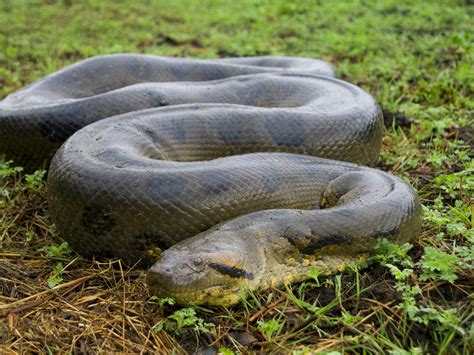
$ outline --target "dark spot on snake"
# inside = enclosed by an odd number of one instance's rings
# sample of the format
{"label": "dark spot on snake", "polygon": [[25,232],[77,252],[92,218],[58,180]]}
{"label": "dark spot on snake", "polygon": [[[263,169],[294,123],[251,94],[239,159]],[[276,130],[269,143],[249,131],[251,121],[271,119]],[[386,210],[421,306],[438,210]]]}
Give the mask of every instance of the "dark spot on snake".
{"label": "dark spot on snake", "polygon": [[339,216],[344,217],[349,217],[353,215],[353,211],[349,208],[345,209],[346,208],[341,208],[334,212],[334,213]]}
{"label": "dark spot on snake", "polygon": [[205,195],[218,195],[227,191],[230,187],[230,183],[229,179],[225,177],[219,177],[218,181],[216,176],[216,178],[211,180],[207,177],[203,177],[201,181],[202,187],[204,191]]}
{"label": "dark spot on snake", "polygon": [[252,106],[259,106],[258,103],[259,94],[257,94],[253,89],[252,91],[250,87],[245,97],[242,101],[245,102],[245,105]]}
{"label": "dark spot on snake", "polygon": [[195,81],[189,79],[192,78],[193,70],[185,66],[175,65],[170,65],[168,69],[170,71],[173,78],[177,78],[176,79],[172,81]]}
{"label": "dark spot on snake", "polygon": [[284,180],[282,176],[277,171],[272,169],[273,171],[269,172],[268,175],[262,177],[262,182],[267,192],[272,193],[274,192],[280,187]]}
{"label": "dark spot on snake", "polygon": [[334,235],[330,236],[324,237],[319,240],[312,243],[303,248],[301,251],[304,254],[311,255],[312,253],[313,255],[316,250],[328,245],[338,244],[342,244],[346,242],[347,238],[345,236]]}
{"label": "dark spot on snake", "polygon": [[151,199],[157,203],[169,202],[177,199],[183,191],[185,185],[186,187],[186,179],[176,174],[170,174],[157,177],[153,177],[148,179],[146,185],[146,190],[147,194]]}
{"label": "dark spot on snake", "polygon": [[210,267],[215,270],[224,275],[231,276],[229,277],[236,278],[244,278],[250,280],[252,280],[254,277],[253,273],[245,271],[245,270],[232,266],[226,265],[227,264],[215,263],[210,263],[209,266]]}
{"label": "dark spot on snake", "polygon": [[278,146],[281,146],[291,148],[302,146],[304,142],[305,127],[303,122],[296,120],[289,120],[284,117],[277,117],[270,120],[265,120],[265,126],[267,131]]}
{"label": "dark spot on snake", "polygon": [[153,234],[141,233],[133,238],[133,239],[136,243],[137,249],[146,251],[149,247],[157,247],[161,249],[162,251],[168,248],[167,247],[164,243],[161,242],[162,238],[158,235]]}
{"label": "dark spot on snake", "polygon": [[218,134],[219,138],[227,144],[231,145],[235,145],[241,143],[241,124],[236,120],[227,120],[223,119],[221,120],[217,120],[217,126]]}
{"label": "dark spot on snake", "polygon": [[118,151],[114,149],[105,149],[107,150],[103,150],[97,154],[97,159],[98,157],[101,161],[106,162],[113,165],[117,167],[123,167],[127,165],[128,164],[132,164],[134,163],[133,159],[131,159],[126,155],[122,154]]}
{"label": "dark spot on snake", "polygon": [[174,129],[168,129],[166,133],[174,140],[178,142],[180,144],[187,144],[186,131],[181,125],[177,124],[172,128]]}
{"label": "dark spot on snake", "polygon": [[374,137],[377,137],[377,130],[381,129],[382,123],[381,125],[381,121],[374,120],[369,123],[369,124],[366,129],[366,130],[360,132],[359,137],[359,142],[363,143],[364,144],[368,144],[374,140]]}
{"label": "dark spot on snake", "polygon": [[75,132],[87,124],[84,119],[86,116],[82,109],[79,105],[75,105],[71,110],[69,106],[67,108],[63,107],[60,112],[58,111],[47,112],[47,111],[42,112],[38,109],[38,118],[36,121],[42,136],[52,143],[62,143]]}
{"label": "dark spot on snake", "polygon": [[94,205],[92,206],[87,206],[83,212],[81,222],[84,228],[88,233],[99,236],[103,235],[111,230],[116,224],[116,223],[110,212],[106,212],[99,207]]}
{"label": "dark spot on snake", "polygon": [[[153,81],[154,74],[151,70],[151,65],[143,61],[137,59],[129,60],[125,60],[120,63],[125,66],[126,70],[130,73],[130,77],[136,82],[148,82]],[[130,85],[131,83],[127,84]]]}
{"label": "dark spot on snake", "polygon": [[297,239],[303,239],[310,238],[311,236],[311,229],[302,225],[296,224],[292,224],[286,228],[282,234],[283,237],[287,239],[290,243],[294,245],[298,244],[299,240]]}
{"label": "dark spot on snake", "polygon": [[388,237],[392,237],[396,235],[398,231],[396,227],[390,229],[374,230],[373,235],[375,237],[379,238]]}
{"label": "dark spot on snake", "polygon": [[397,201],[388,201],[387,200],[386,205],[394,209],[400,209],[401,207],[400,203]]}
{"label": "dark spot on snake", "polygon": [[161,107],[169,105],[169,104],[165,97],[157,91],[152,89],[147,89],[144,91],[144,95],[146,95],[146,98],[148,102],[148,107]]}

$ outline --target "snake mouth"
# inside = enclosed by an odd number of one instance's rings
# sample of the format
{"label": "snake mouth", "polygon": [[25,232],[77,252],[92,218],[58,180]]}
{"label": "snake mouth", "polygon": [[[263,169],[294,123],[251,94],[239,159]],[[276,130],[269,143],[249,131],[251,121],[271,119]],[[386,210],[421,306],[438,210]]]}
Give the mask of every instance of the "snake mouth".
{"label": "snake mouth", "polygon": [[200,305],[204,304],[211,305],[229,306],[239,302],[243,296],[241,284],[217,284],[205,288],[191,287],[185,287],[173,284],[167,282],[163,282],[161,275],[151,271],[147,272],[147,283],[151,293],[160,297],[171,297],[180,305],[187,305],[191,304]]}
{"label": "snake mouth", "polygon": [[199,291],[170,295],[167,297],[172,297],[178,305],[200,305],[219,306],[228,307],[239,303],[245,298],[245,294],[241,288],[232,288],[224,290],[218,287],[215,287],[208,289],[203,292]]}

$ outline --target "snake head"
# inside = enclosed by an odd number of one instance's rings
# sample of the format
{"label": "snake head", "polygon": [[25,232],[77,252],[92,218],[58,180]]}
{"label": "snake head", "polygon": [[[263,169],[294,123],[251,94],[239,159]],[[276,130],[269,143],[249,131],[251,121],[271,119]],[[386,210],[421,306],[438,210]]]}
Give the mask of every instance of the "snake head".
{"label": "snake head", "polygon": [[200,235],[183,241],[173,246],[162,254],[160,259],[149,269],[147,276],[147,282],[152,292],[162,297],[172,297],[180,304],[204,304],[227,305],[238,303],[241,299],[239,291],[249,285],[258,277],[255,268],[259,261],[254,258],[255,250],[251,250],[253,243],[245,242],[236,235],[221,235],[226,233],[213,232],[206,235]]}

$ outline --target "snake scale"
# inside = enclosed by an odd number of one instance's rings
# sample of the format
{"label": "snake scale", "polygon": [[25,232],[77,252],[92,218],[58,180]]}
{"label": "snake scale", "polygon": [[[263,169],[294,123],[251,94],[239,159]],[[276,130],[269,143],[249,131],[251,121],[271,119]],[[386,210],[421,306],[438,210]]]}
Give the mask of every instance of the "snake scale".
{"label": "snake scale", "polygon": [[343,269],[347,263],[362,263],[379,237],[400,243],[413,239],[420,230],[420,206],[415,192],[399,178],[372,168],[378,159],[383,129],[382,112],[372,97],[356,86],[335,78],[332,66],[320,60],[286,57],[263,57],[198,60],[127,54],[94,56],[65,68],[13,93],[0,102],[0,152],[29,169],[48,166],[48,194],[51,216],[64,237],[75,250],[86,256],[120,257],[131,262],[156,263],[148,270],[147,281],[154,294],[175,297],[178,303],[230,305],[238,302],[248,289],[257,291],[305,279],[313,267],[326,276]]}

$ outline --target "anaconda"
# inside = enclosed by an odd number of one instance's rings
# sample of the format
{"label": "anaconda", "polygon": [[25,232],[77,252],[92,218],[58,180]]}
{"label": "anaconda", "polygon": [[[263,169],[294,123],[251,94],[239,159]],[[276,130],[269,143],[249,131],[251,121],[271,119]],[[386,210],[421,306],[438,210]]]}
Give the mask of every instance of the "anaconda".
{"label": "anaconda", "polygon": [[[152,291],[158,295],[174,297],[181,304],[232,304],[238,302],[248,289],[257,291],[307,278],[311,267],[326,275],[342,269],[347,262],[361,263],[379,237],[399,243],[412,239],[420,232],[420,206],[414,191],[399,178],[363,165],[375,165],[379,156],[383,126],[380,108],[371,96],[356,86],[334,78],[332,68],[324,62],[284,57],[221,60],[216,62],[133,55],[112,55],[89,59],[55,73],[11,95],[0,104],[0,149],[30,167],[47,162],[61,143],[72,134],[56,153],[49,169],[48,192],[51,214],[65,239],[81,254],[120,257],[130,261],[156,262],[148,272],[147,281]],[[25,139],[18,133],[22,130],[29,132]]]}

